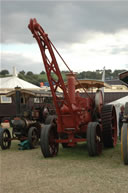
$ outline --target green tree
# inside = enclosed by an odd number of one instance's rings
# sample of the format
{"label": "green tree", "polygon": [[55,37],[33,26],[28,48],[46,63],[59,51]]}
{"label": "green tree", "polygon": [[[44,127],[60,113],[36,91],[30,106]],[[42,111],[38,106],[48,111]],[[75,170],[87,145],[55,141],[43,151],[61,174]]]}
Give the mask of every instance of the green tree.
{"label": "green tree", "polygon": [[40,72],[40,74],[45,74],[45,71],[41,71],[43,72]]}
{"label": "green tree", "polygon": [[26,75],[31,76],[33,75],[33,72],[29,71],[28,71]]}
{"label": "green tree", "polygon": [[25,75],[25,71],[23,70],[19,72],[20,74]]}
{"label": "green tree", "polygon": [[7,70],[2,70],[0,73],[0,74],[4,76],[9,74],[9,71]]}
{"label": "green tree", "polygon": [[120,73],[126,71],[124,70],[115,70],[113,73],[113,77],[117,79],[119,78],[119,75]]}

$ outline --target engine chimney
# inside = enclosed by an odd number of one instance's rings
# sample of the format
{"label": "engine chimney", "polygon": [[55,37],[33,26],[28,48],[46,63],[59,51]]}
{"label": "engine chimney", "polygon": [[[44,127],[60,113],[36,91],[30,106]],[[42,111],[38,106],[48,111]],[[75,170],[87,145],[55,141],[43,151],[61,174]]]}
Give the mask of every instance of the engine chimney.
{"label": "engine chimney", "polygon": [[69,73],[67,74],[65,75],[67,75],[67,79],[68,93],[70,100],[71,103],[74,104],[75,104],[75,82],[76,82],[75,78],[75,74]]}

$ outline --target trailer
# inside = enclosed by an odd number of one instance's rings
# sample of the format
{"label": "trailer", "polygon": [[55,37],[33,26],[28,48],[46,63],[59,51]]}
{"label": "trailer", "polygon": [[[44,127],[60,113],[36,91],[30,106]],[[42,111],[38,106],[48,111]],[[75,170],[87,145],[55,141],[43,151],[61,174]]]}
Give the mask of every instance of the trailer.
{"label": "trailer", "polygon": [[[58,154],[59,146],[60,142],[64,148],[73,147],[80,142],[87,142],[88,152],[90,156],[100,155],[102,151],[103,145],[107,148],[111,147],[115,147],[117,140],[117,126],[116,113],[115,109],[113,105],[104,105],[102,91],[98,88],[94,97],[90,96],[75,75],[70,69],[49,38],[47,33],[43,29],[37,22],[36,19],[30,19],[30,22],[28,26],[30,30],[37,42],[39,46],[47,75],[53,98],[54,103],[56,110],[57,117],[53,117],[46,119],[44,126],[41,132],[41,138],[40,142],[41,148],[42,153],[45,158],[49,157],[53,157]],[[64,83],[59,67],[55,54],[59,54],[58,55],[69,70],[69,74],[67,76],[67,85]],[[76,81],[82,87],[87,97],[85,98],[81,97],[79,92],[75,90],[76,86]],[[58,88],[62,90],[63,94],[63,98],[57,97],[57,92]]]}

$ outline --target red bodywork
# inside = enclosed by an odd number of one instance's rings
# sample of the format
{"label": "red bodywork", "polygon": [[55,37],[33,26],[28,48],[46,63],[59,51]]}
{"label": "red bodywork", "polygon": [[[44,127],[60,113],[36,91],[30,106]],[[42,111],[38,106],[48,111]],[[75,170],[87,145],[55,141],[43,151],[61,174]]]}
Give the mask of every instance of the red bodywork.
{"label": "red bodywork", "polygon": [[[92,121],[92,115],[94,102],[91,98],[91,97],[84,98],[80,97],[79,92],[75,93],[75,81],[76,83],[75,75],[71,72],[68,76],[68,86],[66,87],[62,78],[55,55],[54,56],[53,48],[56,52],[57,51],[53,44],[52,43],[49,39],[47,34],[44,31],[41,26],[37,23],[36,19],[31,19],[30,22],[29,26],[28,26],[32,33],[34,37],[37,41],[41,52],[48,79],[50,86],[54,102],[56,109],[57,117],[57,131],[59,135],[63,134],[64,133],[68,134],[68,138],[64,139],[58,139],[55,141],[60,142],[67,143],[71,146],[75,145],[75,143],[81,141],[85,141],[86,139],[86,132],[88,123]],[[57,90],[58,88],[62,89],[63,93],[63,98],[59,98],[57,95]],[[80,134],[81,138],[75,138],[76,134]]]}

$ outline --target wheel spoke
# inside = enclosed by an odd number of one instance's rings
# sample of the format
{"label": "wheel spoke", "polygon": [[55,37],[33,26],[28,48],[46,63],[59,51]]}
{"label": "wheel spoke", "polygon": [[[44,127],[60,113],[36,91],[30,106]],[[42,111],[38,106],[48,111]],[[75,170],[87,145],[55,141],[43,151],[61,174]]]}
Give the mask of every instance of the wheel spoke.
{"label": "wheel spoke", "polygon": [[36,144],[37,146],[38,138],[38,132],[36,127],[30,127],[29,130],[28,134],[28,138],[30,145],[31,148],[35,148]]}

